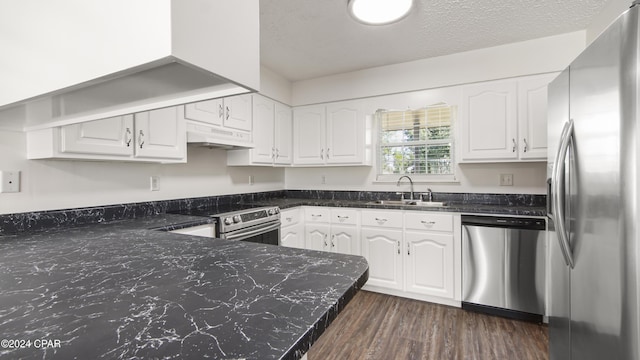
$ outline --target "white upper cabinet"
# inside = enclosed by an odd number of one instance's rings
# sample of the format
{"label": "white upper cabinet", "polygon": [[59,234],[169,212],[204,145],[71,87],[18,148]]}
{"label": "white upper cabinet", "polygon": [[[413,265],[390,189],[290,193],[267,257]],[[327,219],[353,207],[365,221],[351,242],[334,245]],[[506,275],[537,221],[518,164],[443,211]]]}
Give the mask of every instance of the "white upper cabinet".
{"label": "white upper cabinet", "polygon": [[227,165],[234,166],[261,165],[263,166],[284,165],[290,165],[292,157],[291,145],[292,141],[292,119],[291,108],[287,106],[260,95],[254,93],[253,98],[253,109],[252,113],[253,129],[253,138],[254,148],[250,149],[234,150],[227,151]]}
{"label": "white upper cabinet", "polygon": [[538,161],[546,161],[547,84],[558,74],[542,75],[468,85],[463,86],[462,94],[460,137],[458,141],[462,162]]}
{"label": "white upper cabinet", "polygon": [[177,106],[138,113],[131,115],[127,115],[32,131],[27,132],[27,159],[34,159],[58,158],[64,159],[105,160],[116,160],[162,162],[186,162],[186,146],[185,123],[182,106]]}
{"label": "white upper cabinet", "polygon": [[[92,121],[65,126],[60,129],[61,142],[60,151],[67,153],[80,153],[89,154],[122,156],[127,157],[132,156],[134,147],[133,140],[133,115],[126,115],[111,118]],[[28,144],[32,146],[35,144]]]}
{"label": "white upper cabinet", "polygon": [[367,135],[367,122],[361,101],[348,101],[326,104],[294,108],[293,119],[293,126],[294,132],[293,141],[294,165],[371,165],[370,146],[370,140]]}
{"label": "white upper cabinet", "polygon": [[185,119],[190,120],[198,121],[217,126],[223,126],[224,112],[223,98],[218,99],[213,99],[185,105]]}
{"label": "white upper cabinet", "polygon": [[252,94],[245,94],[243,95],[238,95],[224,98],[224,116],[223,123],[225,127],[241,130],[250,131],[252,130]]}
{"label": "white upper cabinet", "polygon": [[233,129],[248,131],[252,130],[252,94],[245,94],[225,98],[215,99],[198,102],[185,105],[185,118],[188,120],[196,121],[212,125],[225,127]]}
{"label": "white upper cabinet", "polygon": [[186,158],[186,143],[185,124],[181,114],[182,107],[171,107],[134,114],[135,127],[135,148],[134,153],[136,158],[159,159],[175,159],[177,160]]}
{"label": "white upper cabinet", "polygon": [[325,105],[316,105],[312,106],[298,107],[293,109],[293,134],[294,156],[294,164],[298,165],[302,164],[306,165],[321,164],[325,163],[326,124],[325,117]]}
{"label": "white upper cabinet", "polygon": [[293,125],[292,122],[292,111],[290,107],[279,103],[275,103],[275,127],[274,132],[275,164],[286,165],[290,165],[293,159],[292,146]]}
{"label": "white upper cabinet", "polygon": [[518,108],[519,130],[519,154],[521,159],[535,159],[546,160],[547,154],[547,91],[548,85],[557,75],[557,73],[525,78],[518,81]]}
{"label": "white upper cabinet", "polygon": [[490,159],[503,160],[517,160],[517,89],[516,82],[512,80],[507,80],[463,86],[463,102],[461,108],[460,144],[462,151],[462,160]]}

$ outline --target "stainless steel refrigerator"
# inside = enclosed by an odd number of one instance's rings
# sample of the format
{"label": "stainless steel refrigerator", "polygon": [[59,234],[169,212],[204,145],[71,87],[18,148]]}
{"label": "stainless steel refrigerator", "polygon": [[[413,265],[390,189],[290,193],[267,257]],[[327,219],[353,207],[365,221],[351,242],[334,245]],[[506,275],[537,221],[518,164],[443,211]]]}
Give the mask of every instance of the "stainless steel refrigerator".
{"label": "stainless steel refrigerator", "polygon": [[638,131],[640,86],[639,65],[639,6],[635,6],[623,14],[602,34],[560,75],[549,86],[548,158],[549,212],[548,230],[550,279],[548,311],[551,359],[640,359],[639,246],[640,201],[639,157],[640,131]]}

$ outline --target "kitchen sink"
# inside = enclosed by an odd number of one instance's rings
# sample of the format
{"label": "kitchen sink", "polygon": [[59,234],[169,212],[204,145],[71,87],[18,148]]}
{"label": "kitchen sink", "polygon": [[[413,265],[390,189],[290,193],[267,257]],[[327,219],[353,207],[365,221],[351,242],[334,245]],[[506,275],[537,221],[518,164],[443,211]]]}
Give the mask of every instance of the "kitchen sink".
{"label": "kitchen sink", "polygon": [[429,207],[441,207],[446,206],[445,202],[422,201],[418,200],[377,200],[366,203],[372,205],[382,205],[403,206]]}

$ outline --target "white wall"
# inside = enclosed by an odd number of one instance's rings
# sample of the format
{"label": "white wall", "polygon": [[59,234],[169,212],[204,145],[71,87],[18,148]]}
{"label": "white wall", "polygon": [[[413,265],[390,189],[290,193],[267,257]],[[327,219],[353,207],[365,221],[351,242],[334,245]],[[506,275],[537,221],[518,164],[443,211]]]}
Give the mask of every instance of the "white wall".
{"label": "white wall", "polygon": [[[226,167],[226,150],[188,147],[188,163],[167,165],[143,163],[75,161],[57,160],[25,160],[26,138],[22,132],[0,131],[0,170],[21,170],[21,193],[0,193],[0,214],[91,206],[157,200],[277,190],[284,189],[284,173],[282,169],[244,167],[240,168]],[[158,175],[160,179],[160,191],[149,191],[151,175]],[[249,185],[249,175],[254,175],[255,185]]]}
{"label": "white wall", "polygon": [[629,8],[632,2],[631,0],[609,0],[609,2],[604,6],[602,10],[592,21],[586,30],[586,38],[587,44],[589,44],[598,37],[600,33],[606,29],[614,20]]}
{"label": "white wall", "polygon": [[561,71],[585,48],[585,30],[571,33],[438,57],[367,69],[341,74],[296,82],[292,84],[293,97],[292,102],[294,106],[366,97],[469,83],[541,73]]}
{"label": "white wall", "polygon": [[292,86],[291,82],[268,68],[261,66],[261,85],[260,94],[288,105],[292,104]]}

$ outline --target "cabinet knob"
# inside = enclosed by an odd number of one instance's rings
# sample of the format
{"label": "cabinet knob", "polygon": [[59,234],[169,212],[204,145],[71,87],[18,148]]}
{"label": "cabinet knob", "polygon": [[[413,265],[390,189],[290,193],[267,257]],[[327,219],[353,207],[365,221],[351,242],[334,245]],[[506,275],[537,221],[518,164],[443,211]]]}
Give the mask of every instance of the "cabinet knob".
{"label": "cabinet knob", "polygon": [[320,155],[321,159],[324,159],[324,149],[321,149]]}
{"label": "cabinet knob", "polygon": [[219,104],[219,118],[222,119],[224,118],[224,109],[222,104]]}
{"label": "cabinet knob", "polygon": [[512,138],[513,147],[512,148],[512,152],[514,152],[515,154],[517,147],[517,146],[516,142],[514,138]]}
{"label": "cabinet knob", "polygon": [[407,243],[407,254],[410,255],[411,255],[410,250],[410,243]]}
{"label": "cabinet knob", "polygon": [[141,149],[143,148],[144,140],[144,134],[142,130],[140,130],[139,133],[138,142]]}
{"label": "cabinet knob", "polygon": [[224,119],[228,120],[230,116],[230,109],[227,105],[226,108],[226,118]]}
{"label": "cabinet knob", "polygon": [[400,255],[401,253],[401,246],[400,241],[397,241],[397,254]]}
{"label": "cabinet knob", "polygon": [[327,148],[326,155],[327,159],[331,158],[330,157],[330,148]]}
{"label": "cabinet knob", "polygon": [[526,153],[528,150],[528,146],[526,138],[524,140],[523,138],[524,147],[523,151]]}

